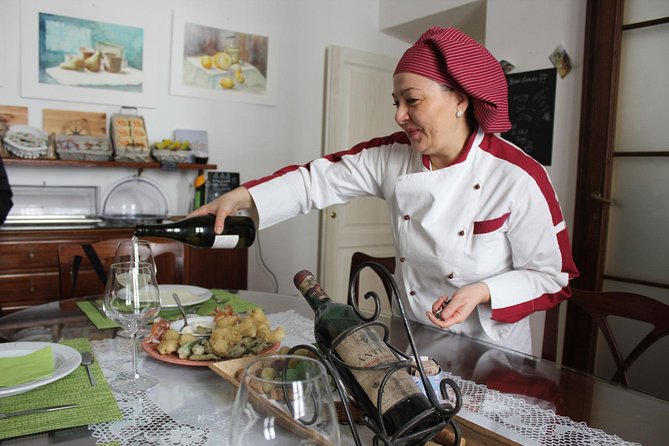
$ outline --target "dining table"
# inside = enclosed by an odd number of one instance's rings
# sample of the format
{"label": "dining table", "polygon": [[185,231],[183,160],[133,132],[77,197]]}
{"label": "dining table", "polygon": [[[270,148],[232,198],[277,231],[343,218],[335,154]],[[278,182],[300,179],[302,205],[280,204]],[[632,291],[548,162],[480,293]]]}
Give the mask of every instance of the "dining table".
{"label": "dining table", "polygon": [[[400,352],[412,355],[412,339],[420,357],[433,359],[441,368],[443,376],[455,381],[462,395],[462,407],[455,417],[467,445],[511,444],[530,445],[669,445],[669,402],[555,363],[452,332],[386,315],[379,319],[389,330],[388,342]],[[82,393],[91,391],[91,399],[98,398],[94,392],[108,392],[114,399],[99,411],[110,419],[77,423],[74,411],[68,415],[74,419],[67,427],[39,430],[43,414],[30,414],[0,420],[0,445],[94,445],[107,444],[130,445],[227,445],[236,387],[209,368],[168,362],[139,349],[139,372],[157,377],[159,383],[142,394],[117,394],[108,383],[130,368],[132,344],[129,338],[119,335],[117,327],[101,325],[92,315],[94,298],[55,301],[0,317],[0,334],[5,344],[18,341],[45,341],[91,349],[95,358],[92,368],[97,384],[94,391],[88,388],[88,374],[83,366],[60,380],[18,395],[3,397],[0,389],[0,412],[5,411],[9,401],[31,398],[31,394],[56,392],[58,384],[73,379]],[[302,296],[245,290],[223,290],[241,302],[262,308],[273,326],[283,326],[287,333],[281,345],[293,346],[314,343],[314,313]],[[350,424],[340,424],[343,445],[354,445]],[[369,428],[355,424],[365,444],[371,444]],[[48,414],[55,427],[68,409]],[[198,310],[189,306],[191,313]]]}

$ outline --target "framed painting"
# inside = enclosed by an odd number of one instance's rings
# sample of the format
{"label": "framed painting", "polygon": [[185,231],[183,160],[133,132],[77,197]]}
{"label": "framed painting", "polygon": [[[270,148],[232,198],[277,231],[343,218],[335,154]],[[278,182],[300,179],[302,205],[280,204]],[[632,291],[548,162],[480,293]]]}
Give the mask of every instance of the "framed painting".
{"label": "framed painting", "polygon": [[171,94],[214,99],[222,99],[256,104],[275,105],[278,42],[276,33],[271,30],[209,16],[203,16],[184,11],[175,10],[173,20],[170,90]]}
{"label": "framed painting", "polygon": [[157,65],[154,59],[157,51],[155,21],[140,13],[126,14],[120,9],[107,2],[87,3],[57,2],[39,0],[21,2],[21,92],[22,96],[65,101],[108,104],[142,107],[154,107],[156,102]]}

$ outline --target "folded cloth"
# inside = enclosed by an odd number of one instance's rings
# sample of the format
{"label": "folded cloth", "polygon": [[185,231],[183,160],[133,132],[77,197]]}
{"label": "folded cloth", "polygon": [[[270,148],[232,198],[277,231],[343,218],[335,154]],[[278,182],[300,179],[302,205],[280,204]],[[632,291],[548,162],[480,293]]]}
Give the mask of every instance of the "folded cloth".
{"label": "folded cloth", "polygon": [[[122,414],[102,371],[98,360],[90,366],[97,385],[91,387],[85,368],[81,366],[65,377],[54,382],[21,394],[1,398],[3,412],[11,412],[34,408],[70,404],[75,404],[79,407],[54,412],[40,413],[8,418],[0,420],[0,440],[54,430],[100,423],[122,419]],[[92,351],[90,343],[87,339],[79,338],[60,342],[79,351]]]}
{"label": "folded cloth", "polygon": [[7,357],[0,358],[0,387],[6,387],[21,384],[52,375],[54,370],[54,358],[51,346],[48,346],[26,355]]}
{"label": "folded cloth", "polygon": [[100,309],[102,305],[100,301],[92,302],[87,300],[75,302],[76,304],[88,318],[98,329],[103,330],[101,329],[119,328],[119,325],[115,322],[109,319],[102,313]]}

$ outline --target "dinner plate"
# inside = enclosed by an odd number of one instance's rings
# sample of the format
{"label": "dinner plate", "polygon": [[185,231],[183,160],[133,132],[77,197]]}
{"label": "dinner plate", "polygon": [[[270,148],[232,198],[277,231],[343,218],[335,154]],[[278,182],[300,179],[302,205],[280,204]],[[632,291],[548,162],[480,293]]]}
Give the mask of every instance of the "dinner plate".
{"label": "dinner plate", "polygon": [[[143,341],[142,346],[143,350],[150,356],[160,361],[178,365],[191,366],[208,366],[211,364],[227,360],[225,359],[200,361],[195,361],[187,359],[180,359],[176,353],[163,355],[158,352],[158,344],[146,341]],[[280,342],[278,342],[257,354],[260,355],[270,353],[278,350],[280,346]],[[232,359],[239,359],[237,358],[229,358]]]}
{"label": "dinner plate", "polygon": [[68,346],[46,342],[11,342],[11,343],[0,343],[0,357],[11,357],[27,355],[47,346],[51,346],[54,358],[54,370],[53,374],[47,377],[12,386],[0,387],[0,397],[4,397],[19,394],[45,385],[65,377],[77,369],[81,362],[81,356],[78,351]]}
{"label": "dinner plate", "polygon": [[183,306],[189,306],[198,304],[206,301],[212,296],[212,292],[208,289],[189,285],[159,285],[160,299],[162,308],[178,308],[172,294],[176,292]]}
{"label": "dinner plate", "polygon": [[[213,329],[214,325],[214,316],[204,316],[188,315],[188,327],[194,330],[196,327],[201,326],[205,328]],[[175,321],[170,324],[170,328],[175,330],[178,332],[183,334],[182,331],[184,324],[183,318]],[[210,334],[205,335],[201,334],[190,333],[197,337],[205,337],[209,338]]]}

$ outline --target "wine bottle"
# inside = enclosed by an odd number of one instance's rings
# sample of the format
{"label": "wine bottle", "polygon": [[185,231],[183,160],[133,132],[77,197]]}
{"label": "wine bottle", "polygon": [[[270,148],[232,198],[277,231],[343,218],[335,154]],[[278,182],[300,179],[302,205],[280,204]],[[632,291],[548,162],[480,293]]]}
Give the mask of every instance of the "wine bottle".
{"label": "wine bottle", "polygon": [[224,230],[222,234],[215,234],[214,229],[215,216],[210,214],[182,219],[173,223],[139,225],[135,227],[133,237],[159,237],[173,239],[195,247],[218,248],[243,248],[251,246],[255,239],[255,224],[251,218],[244,216],[228,216],[224,222]]}
{"label": "wine bottle", "polygon": [[[332,301],[316,281],[315,277],[308,271],[300,271],[294,277],[294,283],[315,312],[315,334],[317,342],[322,351],[328,351],[334,340],[344,332],[365,324],[350,305]],[[382,410],[383,423],[388,434],[392,435],[419,414],[432,408],[430,402],[420,390],[405,368],[393,373],[383,387]],[[380,334],[368,325],[350,334],[335,348],[335,353],[347,366],[364,367],[373,367],[385,364],[393,364],[398,362],[398,358],[385,342]],[[365,413],[372,419],[378,419],[377,403],[380,384],[389,369],[367,370],[353,370],[338,363],[334,362],[347,389]],[[410,431],[414,432],[429,428],[441,420],[436,414],[429,417]],[[429,438],[418,438],[413,442],[404,444],[422,444]]]}
{"label": "wine bottle", "polygon": [[199,173],[194,181],[194,189],[193,206],[193,210],[197,209],[205,204],[205,185],[206,181],[204,173]]}

